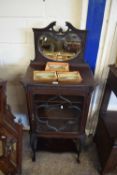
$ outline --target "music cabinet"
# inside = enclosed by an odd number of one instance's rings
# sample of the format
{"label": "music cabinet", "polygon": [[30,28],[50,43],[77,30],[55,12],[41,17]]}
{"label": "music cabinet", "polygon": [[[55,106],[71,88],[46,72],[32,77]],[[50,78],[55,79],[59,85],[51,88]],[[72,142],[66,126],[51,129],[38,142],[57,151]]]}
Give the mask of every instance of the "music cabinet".
{"label": "music cabinet", "polygon": [[6,103],[6,82],[0,81],[0,170],[6,175],[20,175],[21,173],[22,152],[22,126],[17,123],[14,122],[14,117],[11,112],[10,108]]}
{"label": "music cabinet", "polygon": [[[43,139],[49,140],[54,139],[52,140],[58,143],[59,140],[72,140],[76,145],[78,156],[78,162],[79,158],[81,138],[85,135],[85,129],[90,101],[91,95],[95,85],[93,75],[88,65],[84,61],[83,56],[85,44],[86,35],[86,31],[80,30],[77,29],[67,22],[65,32],[61,27],[56,30],[56,21],[44,28],[38,29],[33,29],[34,34],[35,52],[35,58],[30,64],[26,74],[22,82],[24,86],[26,94],[29,121],[30,125],[30,139],[32,151],[32,160],[35,161],[37,146],[41,141]],[[57,78],[52,76],[56,74],[61,79],[54,80]],[[67,146],[64,146],[63,150],[67,150]],[[59,76],[63,75],[61,78]],[[54,74],[51,72],[54,71]]]}
{"label": "music cabinet", "polygon": [[95,135],[95,141],[97,148],[98,153],[100,162],[101,164],[101,174],[104,174],[109,172],[114,169],[117,165],[117,111],[108,111],[107,108],[108,106],[111,93],[112,91],[117,97],[117,68],[113,65],[109,67],[111,68],[110,69],[106,85],[105,90],[102,101],[101,106],[99,117],[99,119]]}

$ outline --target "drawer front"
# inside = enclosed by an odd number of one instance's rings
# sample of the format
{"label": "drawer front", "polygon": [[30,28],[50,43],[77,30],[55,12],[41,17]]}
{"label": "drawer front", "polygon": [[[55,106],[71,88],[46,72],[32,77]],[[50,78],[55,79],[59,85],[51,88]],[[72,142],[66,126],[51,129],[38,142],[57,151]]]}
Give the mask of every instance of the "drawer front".
{"label": "drawer front", "polygon": [[29,91],[34,94],[41,94],[45,95],[49,94],[64,95],[70,95],[68,94],[73,95],[78,95],[85,96],[89,94],[90,93],[90,89],[86,87],[84,87],[86,88],[82,87],[78,88],[80,87],[68,86],[69,87],[54,86],[49,87],[43,86],[40,86],[36,87],[28,87],[28,91]]}

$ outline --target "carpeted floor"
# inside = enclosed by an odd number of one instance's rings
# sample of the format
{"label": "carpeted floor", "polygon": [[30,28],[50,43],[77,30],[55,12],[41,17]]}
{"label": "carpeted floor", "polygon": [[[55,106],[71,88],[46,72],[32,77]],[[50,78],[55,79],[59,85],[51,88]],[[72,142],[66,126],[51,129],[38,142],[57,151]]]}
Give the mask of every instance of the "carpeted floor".
{"label": "carpeted floor", "polygon": [[[31,157],[31,152],[29,142],[29,136],[27,135],[24,136],[23,152],[22,175],[99,175],[98,170],[100,167],[100,166],[96,152],[95,144],[92,143],[92,141],[88,141],[87,144],[87,150],[86,148],[82,150],[82,152],[80,156],[80,159],[81,163],[79,164],[77,163],[76,158],[76,153],[61,153],[43,152],[41,151],[37,152],[36,157],[36,162],[32,162]],[[116,171],[112,173],[108,173],[108,175],[117,175],[117,171]]]}
{"label": "carpeted floor", "polygon": [[[100,166],[96,152],[95,144],[89,141],[87,145],[87,150],[86,148],[82,150],[82,152],[80,156],[80,159],[81,163],[79,164],[77,163],[76,158],[76,153],[55,153],[43,151],[44,152],[41,151],[37,152],[36,157],[36,162],[32,162],[31,157],[31,149],[29,143],[29,136],[26,132],[24,135],[23,144],[23,154],[22,171],[22,175],[99,175],[98,170],[100,167]],[[117,175],[117,170],[116,170],[112,173],[108,173],[108,175]],[[2,173],[0,173],[0,175],[2,175]]]}

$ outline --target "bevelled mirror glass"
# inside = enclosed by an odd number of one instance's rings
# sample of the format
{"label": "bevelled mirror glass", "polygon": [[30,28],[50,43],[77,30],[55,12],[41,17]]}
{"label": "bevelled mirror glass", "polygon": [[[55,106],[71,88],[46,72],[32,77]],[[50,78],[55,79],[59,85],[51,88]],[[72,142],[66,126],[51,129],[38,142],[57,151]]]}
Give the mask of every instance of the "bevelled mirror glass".
{"label": "bevelled mirror glass", "polygon": [[87,31],[85,30],[80,30],[74,27],[73,25],[68,22],[65,23],[65,26],[61,28],[60,26],[56,25],[56,22],[51,22],[47,27],[41,28],[33,28],[34,36],[35,52],[35,56],[34,60],[31,60],[31,64],[30,62],[31,67],[36,68],[36,70],[38,65],[38,68],[43,69],[45,66],[47,62],[68,62],[70,65],[84,63],[84,50],[85,46],[86,36]]}
{"label": "bevelled mirror glass", "polygon": [[49,31],[45,32],[38,38],[38,51],[45,57],[51,60],[56,61],[67,61],[72,59],[79,55],[82,49],[81,48],[81,40],[79,36],[76,33],[72,32],[65,33],[63,32],[59,32],[55,34]]}

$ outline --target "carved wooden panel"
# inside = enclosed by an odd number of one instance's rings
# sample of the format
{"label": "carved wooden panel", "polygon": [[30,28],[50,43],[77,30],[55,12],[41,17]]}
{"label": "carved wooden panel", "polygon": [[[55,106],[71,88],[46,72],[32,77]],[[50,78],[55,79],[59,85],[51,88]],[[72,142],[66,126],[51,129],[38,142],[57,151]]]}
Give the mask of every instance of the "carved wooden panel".
{"label": "carved wooden panel", "polygon": [[14,117],[11,112],[10,109],[10,108],[6,103],[6,94],[5,96],[6,88],[6,82],[0,82],[0,170],[5,174],[13,175],[17,174],[21,174],[21,169],[22,151],[22,126],[14,122]]}

